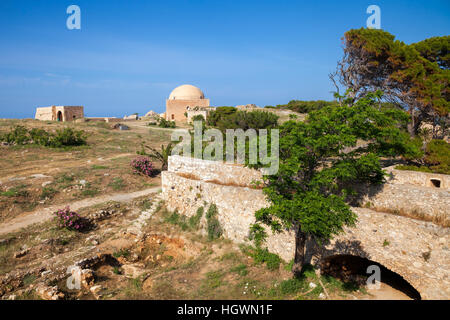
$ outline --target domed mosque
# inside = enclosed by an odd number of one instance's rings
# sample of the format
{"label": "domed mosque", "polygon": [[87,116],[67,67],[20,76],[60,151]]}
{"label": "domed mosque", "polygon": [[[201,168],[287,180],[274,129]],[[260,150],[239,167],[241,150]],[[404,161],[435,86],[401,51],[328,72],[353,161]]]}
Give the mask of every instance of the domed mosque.
{"label": "domed mosque", "polygon": [[210,106],[210,102],[209,99],[205,99],[204,93],[198,88],[189,84],[185,84],[177,87],[170,93],[169,97],[166,101],[166,109],[165,116],[166,120],[175,121],[187,121],[186,115],[187,111],[191,110],[197,107],[202,108],[206,108]]}

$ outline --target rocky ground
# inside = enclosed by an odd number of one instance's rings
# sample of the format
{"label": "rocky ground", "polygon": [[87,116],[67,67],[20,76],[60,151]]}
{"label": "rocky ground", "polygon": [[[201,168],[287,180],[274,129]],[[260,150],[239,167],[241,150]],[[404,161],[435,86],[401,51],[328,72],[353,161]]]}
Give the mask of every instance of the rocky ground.
{"label": "rocky ground", "polygon": [[[0,241],[0,296],[4,299],[196,299],[356,299],[371,297],[364,287],[359,287],[353,283],[345,283],[332,277],[319,275],[313,268],[306,272],[303,280],[292,279],[289,263],[283,262],[273,270],[249,256],[247,250],[224,239],[208,240],[203,230],[192,230],[173,223],[158,193],[128,203],[108,202],[80,210],[80,214],[91,221],[91,229],[82,233],[58,228],[53,220],[40,225],[31,226],[17,233],[9,234]],[[80,289],[70,286],[75,284],[80,278]]]}
{"label": "rocky ground", "polygon": [[[319,273],[310,267],[302,279],[293,279],[289,262],[283,261],[274,267],[252,255],[249,248],[239,246],[223,238],[209,240],[203,227],[195,228],[173,219],[174,215],[166,210],[158,192],[160,184],[159,175],[152,178],[134,175],[129,164],[142,142],[157,148],[168,143],[171,130],[150,128],[143,122],[129,123],[130,131],[117,131],[103,123],[88,123],[66,124],[28,120],[0,120],[0,132],[18,124],[33,127],[56,128],[63,125],[72,125],[89,133],[87,146],[61,150],[31,146],[1,146],[0,159],[0,299],[43,299],[47,300],[72,299],[363,299],[376,298],[362,286]],[[68,205],[90,223],[83,232],[71,231],[57,226],[52,213]]]}

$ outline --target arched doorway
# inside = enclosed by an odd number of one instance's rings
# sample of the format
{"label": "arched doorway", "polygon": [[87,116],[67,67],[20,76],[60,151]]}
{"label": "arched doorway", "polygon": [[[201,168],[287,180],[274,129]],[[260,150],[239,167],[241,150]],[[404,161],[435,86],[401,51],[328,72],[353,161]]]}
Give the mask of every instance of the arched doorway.
{"label": "arched doorway", "polygon": [[[380,267],[380,281],[384,288],[387,297],[382,299],[395,299],[396,294],[400,297],[403,295],[412,299],[417,300],[421,299],[420,293],[408,282],[400,275],[388,269],[379,263],[362,257],[350,255],[335,255],[323,259],[321,263],[321,270],[323,274],[330,275],[343,281],[356,283],[361,286],[364,286],[368,277],[374,273],[372,272],[367,273],[367,268],[374,265]],[[392,291],[392,296],[389,291]]]}
{"label": "arched doorway", "polygon": [[58,111],[57,116],[57,121],[63,121],[63,116],[61,111]]}

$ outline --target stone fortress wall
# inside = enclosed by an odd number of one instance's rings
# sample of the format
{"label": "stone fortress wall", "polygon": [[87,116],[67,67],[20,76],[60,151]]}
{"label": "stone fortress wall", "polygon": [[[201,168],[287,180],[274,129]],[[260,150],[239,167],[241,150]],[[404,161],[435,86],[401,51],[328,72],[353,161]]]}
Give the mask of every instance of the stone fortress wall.
{"label": "stone fortress wall", "polygon": [[[377,205],[387,205],[397,207],[401,214],[416,215],[423,220],[418,220],[399,215],[379,212],[363,208],[352,208],[358,214],[358,222],[355,228],[347,228],[345,233],[338,236],[325,246],[312,252],[311,263],[318,263],[327,257],[344,254],[356,255],[377,262],[399,274],[418,290],[424,299],[448,299],[450,295],[450,283],[448,276],[450,270],[449,229],[431,222],[436,217],[442,217],[448,222],[449,194],[447,189],[426,187],[414,184],[415,179],[408,180],[409,172],[400,172],[397,179],[392,179],[366,200],[371,201],[371,209],[376,209]],[[236,165],[171,155],[167,171],[162,172],[162,191],[168,209],[189,216],[194,215],[199,207],[212,203],[216,204],[218,209],[218,219],[224,232],[224,236],[238,243],[252,243],[248,240],[249,228],[254,221],[254,211],[269,205],[262,191],[255,183],[262,177],[260,172]],[[276,253],[287,261],[292,260],[295,246],[293,231],[286,231],[280,234],[272,234],[269,229],[266,245],[270,251]],[[422,255],[431,251],[430,258],[426,262]],[[382,245],[385,240],[389,241],[389,246]]]}

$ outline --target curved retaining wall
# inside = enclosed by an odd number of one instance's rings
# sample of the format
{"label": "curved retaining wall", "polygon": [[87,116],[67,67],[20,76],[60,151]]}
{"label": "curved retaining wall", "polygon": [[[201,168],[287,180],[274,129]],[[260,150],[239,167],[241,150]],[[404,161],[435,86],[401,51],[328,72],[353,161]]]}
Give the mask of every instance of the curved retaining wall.
{"label": "curved retaining wall", "polygon": [[[449,229],[432,223],[362,208],[353,208],[358,216],[358,222],[355,228],[347,228],[345,233],[337,237],[323,248],[311,250],[311,262],[315,263],[328,256],[339,254],[350,254],[360,256],[377,262],[402,276],[420,292],[423,299],[450,299],[450,282],[448,278],[450,268]],[[169,170],[162,173],[163,196],[169,210],[176,210],[181,214],[189,216],[195,214],[198,207],[214,202],[218,209],[218,219],[224,231],[224,236],[238,243],[250,243],[247,237],[249,228],[254,221],[254,211],[268,205],[262,190],[250,187],[258,173],[246,168],[196,159],[172,156],[169,160]],[[294,247],[294,234],[289,231],[274,235],[268,230],[269,237],[266,244],[269,250],[278,254],[286,261],[293,259]],[[390,245],[383,245],[386,239]]]}

